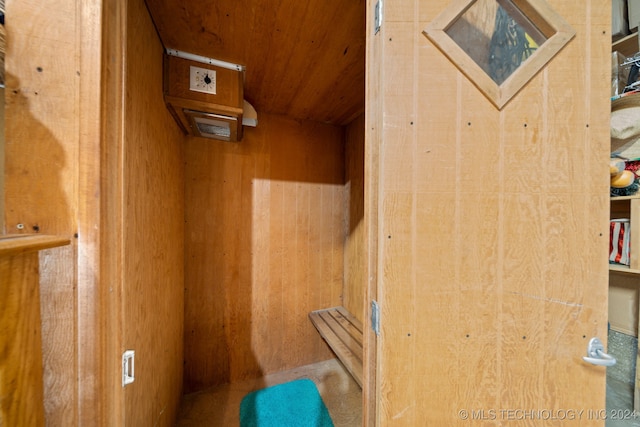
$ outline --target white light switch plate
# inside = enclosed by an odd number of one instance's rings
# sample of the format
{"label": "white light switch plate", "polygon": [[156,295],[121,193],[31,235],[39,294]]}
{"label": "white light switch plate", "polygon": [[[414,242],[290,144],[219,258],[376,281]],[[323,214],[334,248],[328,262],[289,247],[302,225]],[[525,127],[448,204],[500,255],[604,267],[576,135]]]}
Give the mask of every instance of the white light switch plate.
{"label": "white light switch plate", "polygon": [[211,94],[216,94],[216,72],[217,71],[198,67],[192,66],[190,68],[190,90],[200,92]]}

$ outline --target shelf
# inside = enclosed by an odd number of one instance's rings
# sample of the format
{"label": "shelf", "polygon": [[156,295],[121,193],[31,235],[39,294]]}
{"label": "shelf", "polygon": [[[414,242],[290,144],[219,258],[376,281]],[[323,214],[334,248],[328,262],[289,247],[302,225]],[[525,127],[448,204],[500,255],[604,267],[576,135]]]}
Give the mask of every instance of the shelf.
{"label": "shelf", "polygon": [[635,32],[631,34],[612,43],[612,51],[617,51],[621,53],[627,57],[632,57],[638,50],[638,34],[639,33]]}
{"label": "shelf", "polygon": [[608,269],[612,272],[615,272],[625,274],[640,274],[640,269],[631,269],[629,266],[616,264],[610,264]]}
{"label": "shelf", "polygon": [[630,233],[631,249],[629,266],[622,265],[610,264],[610,271],[629,274],[640,274],[640,260],[639,251],[634,249],[638,249],[639,246],[633,242],[640,242],[640,195],[627,196],[612,197],[610,203],[610,220],[626,218],[630,221]]}
{"label": "shelf", "polygon": [[0,256],[11,256],[19,254],[47,249],[70,244],[70,238],[49,235],[29,234],[23,234],[21,235],[0,235]]}
{"label": "shelf", "polygon": [[634,194],[636,195],[626,196],[622,196],[610,197],[610,201],[627,200],[640,199],[640,194]]}

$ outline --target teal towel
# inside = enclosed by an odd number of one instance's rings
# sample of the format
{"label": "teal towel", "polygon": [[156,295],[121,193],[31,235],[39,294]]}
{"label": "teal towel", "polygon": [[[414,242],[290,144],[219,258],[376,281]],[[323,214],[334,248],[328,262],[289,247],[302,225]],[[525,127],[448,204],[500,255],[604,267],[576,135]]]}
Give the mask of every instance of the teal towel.
{"label": "teal towel", "polygon": [[247,394],[243,399],[240,406],[240,427],[330,427],[334,426],[327,409],[313,381],[306,379],[302,379],[266,388]]}

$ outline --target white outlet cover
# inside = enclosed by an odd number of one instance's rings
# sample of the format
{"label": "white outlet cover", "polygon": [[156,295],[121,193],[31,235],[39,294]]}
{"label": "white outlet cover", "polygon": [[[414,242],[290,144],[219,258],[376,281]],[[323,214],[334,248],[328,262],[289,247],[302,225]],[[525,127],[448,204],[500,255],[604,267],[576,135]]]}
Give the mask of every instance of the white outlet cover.
{"label": "white outlet cover", "polygon": [[190,90],[205,93],[212,94],[216,94],[216,71],[214,70],[207,69],[194,66],[190,66]]}

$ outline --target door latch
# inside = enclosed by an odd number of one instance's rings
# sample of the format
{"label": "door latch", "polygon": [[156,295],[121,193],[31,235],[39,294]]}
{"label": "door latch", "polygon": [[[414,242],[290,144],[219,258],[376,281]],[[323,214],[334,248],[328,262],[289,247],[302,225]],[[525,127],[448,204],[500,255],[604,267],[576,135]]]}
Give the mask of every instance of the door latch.
{"label": "door latch", "polygon": [[614,357],[604,352],[604,344],[596,337],[592,337],[588,344],[587,351],[587,356],[583,356],[583,360],[587,362],[595,365],[604,366],[610,367],[615,365],[617,361]]}
{"label": "door latch", "polygon": [[122,358],[122,388],[129,384],[133,383],[135,379],[134,374],[135,350],[128,350],[123,353]]}
{"label": "door latch", "polygon": [[379,306],[377,302],[378,301],[372,300],[371,303],[371,326],[377,337],[378,336],[380,335],[380,315]]}

